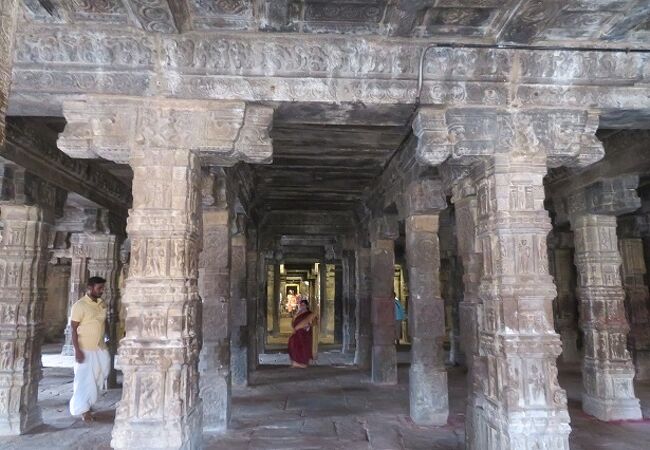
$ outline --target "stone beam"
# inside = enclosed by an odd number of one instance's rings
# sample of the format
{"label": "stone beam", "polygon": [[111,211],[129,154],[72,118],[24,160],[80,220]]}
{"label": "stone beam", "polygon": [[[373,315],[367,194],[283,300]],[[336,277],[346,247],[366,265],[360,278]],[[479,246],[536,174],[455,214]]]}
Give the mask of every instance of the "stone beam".
{"label": "stone beam", "polygon": [[188,5],[186,0],[123,0],[123,3],[135,23],[145,31],[152,32],[169,34],[181,32],[187,27],[187,23],[189,19]]}
{"label": "stone beam", "polygon": [[601,159],[604,155],[602,143],[594,136],[599,124],[597,113],[581,110],[555,110],[527,109],[515,110],[456,108],[443,109],[434,107],[421,107],[413,123],[413,131],[418,140],[416,150],[416,157],[419,162],[430,165],[439,165],[446,161],[469,164],[499,152],[525,148],[529,151],[546,154],[549,167],[569,166],[574,167],[584,167]]}
{"label": "stone beam", "polygon": [[130,188],[114,176],[98,167],[83,161],[75,160],[58,149],[55,144],[57,134],[48,128],[31,125],[28,121],[15,118],[9,121],[7,127],[7,138],[5,146],[0,148],[0,156],[10,160],[33,173],[38,173],[41,178],[51,184],[67,191],[74,192],[107,209],[119,217],[126,218],[127,212],[131,204]]}
{"label": "stone beam", "polygon": [[[369,104],[414,103],[418,94],[417,83],[421,54],[429,40],[327,35],[274,35],[245,32],[194,32],[156,36],[124,26],[105,27],[99,30],[70,25],[31,25],[21,28],[16,40],[13,76],[12,101],[18,113],[59,110],[63,97],[80,94],[151,95],[190,99],[228,99],[278,101],[358,102]],[[441,45],[426,52],[423,68],[422,104],[474,105],[484,107],[506,107],[510,105],[551,108],[582,108],[587,105],[595,110],[648,109],[648,54],[636,52],[614,51],[541,50],[485,48],[460,48]]]}
{"label": "stone beam", "polygon": [[9,99],[9,92],[12,79],[12,75],[13,49],[19,11],[19,0],[5,0],[0,5],[0,146],[4,144],[5,138],[5,117],[7,110]]}
{"label": "stone beam", "polygon": [[230,166],[239,161],[254,163],[270,163],[272,155],[272,146],[269,134],[273,115],[273,108],[254,105],[247,105],[243,102],[205,101],[201,102],[163,99],[88,97],[82,100],[64,103],[64,115],[68,123],[58,142],[58,146],[72,158],[100,158],[122,163],[128,162],[132,151],[137,149],[186,148],[198,154],[203,164],[208,165]]}

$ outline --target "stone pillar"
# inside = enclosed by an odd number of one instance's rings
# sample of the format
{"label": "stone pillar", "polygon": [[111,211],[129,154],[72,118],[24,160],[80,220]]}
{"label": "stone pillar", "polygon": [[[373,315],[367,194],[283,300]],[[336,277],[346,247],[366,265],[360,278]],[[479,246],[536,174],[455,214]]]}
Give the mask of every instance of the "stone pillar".
{"label": "stone pillar", "polygon": [[334,342],[338,344],[342,344],[343,338],[343,274],[341,264],[331,266],[335,269],[333,275],[334,281],[334,294],[333,298],[334,300],[332,309],[333,323],[333,330]]}
{"label": "stone pillar", "polygon": [[394,240],[399,237],[398,223],[394,216],[385,216],[373,219],[369,225],[371,248],[371,312],[372,334],[372,383],[377,384],[397,384],[397,373],[396,350],[394,343],[395,329],[394,299],[393,295],[394,261]]}
{"label": "stone pillar", "polygon": [[553,328],[552,302],[557,293],[549,272],[546,240],[551,228],[550,218],[544,207],[544,190],[543,179],[547,172],[546,155],[522,149],[497,154],[475,167],[473,173],[478,195],[478,235],[483,257],[483,271],[479,292],[482,302],[482,328],[480,332],[479,353],[485,357],[485,372],[480,374],[474,369],[473,378],[481,385],[477,396],[478,412],[473,418],[474,436],[470,438],[470,448],[521,449],[539,447],[568,450],[569,422],[565,391],[558,385],[556,359],[561,352],[561,343]]}
{"label": "stone pillar", "polygon": [[[231,356],[231,280],[231,215],[226,198],[226,192],[222,189],[214,196],[214,200],[203,198],[203,246],[199,261],[199,290],[202,300],[203,346],[201,350],[199,365],[200,381],[200,394],[203,404],[203,430],[220,432],[226,429],[230,420],[231,404],[231,374],[230,370]],[[218,180],[226,175],[221,171],[209,174],[204,170],[203,181],[203,192],[210,191],[216,186],[226,187]]]}
{"label": "stone pillar", "polygon": [[636,210],[641,205],[635,190],[639,178],[633,176],[606,180],[593,184],[574,193],[569,197],[570,219],[575,238],[575,263],[578,273],[578,296],[580,303],[580,319],[584,337],[583,380],[583,411],[605,421],[631,419],[642,419],[639,401],[635,396],[633,384],[634,366],[626,346],[629,328],[625,315],[625,295],[620,275],[621,258],[617,245],[617,215]]}
{"label": "stone pillar", "polygon": [[355,294],[357,299],[356,308],[356,346],[354,362],[360,369],[369,369],[371,365],[372,332],[371,317],[371,290],[370,249],[366,247],[359,247],[355,253]]}
{"label": "stone pillar", "polygon": [[409,318],[411,341],[411,363],[409,371],[410,415],[416,424],[446,425],[449,412],[448,403],[447,374],[445,369],[443,343],[445,335],[444,302],[440,293],[440,259],[438,234],[439,217],[437,213],[429,214],[411,214],[405,219],[406,233],[406,252],[409,286]]}
{"label": "stone pillar", "polygon": [[470,177],[465,177],[453,186],[453,194],[452,198],[454,205],[457,230],[456,235],[459,254],[461,258],[463,267],[463,298],[459,305],[461,348],[466,357],[468,393],[465,420],[467,449],[479,449],[482,444],[476,441],[476,431],[474,425],[482,414],[482,410],[479,402],[482,378],[485,373],[485,357],[479,353],[479,340],[481,328],[482,308],[482,301],[479,295],[479,288],[482,275],[482,258],[478,238],[478,211],[475,187]]}
{"label": "stone pillar", "polygon": [[232,377],[232,384],[246,387],[248,379],[248,340],[247,305],[246,254],[247,256],[245,231],[243,227],[238,229],[239,233],[231,237],[231,264],[230,275],[231,297],[231,317],[232,321],[231,332],[231,360],[230,365]]}
{"label": "stone pillar", "polygon": [[[122,397],[117,409],[111,444],[114,449],[141,448],[188,449],[200,448],[202,432],[202,407],[199,392],[198,362],[201,345],[201,304],[197,286],[200,239],[200,170],[198,156],[186,149],[159,149],[140,148],[132,151],[130,162],[133,172],[133,206],[129,215],[127,229],[131,244],[131,260],[124,298],[126,314],[126,336],[122,339],[116,364],[124,374]],[[166,136],[168,131],[161,128],[158,133]],[[211,323],[208,331],[219,328]],[[212,221],[208,220],[205,228],[210,228]],[[208,318],[212,311],[207,307]]]}
{"label": "stone pillar", "polygon": [[71,259],[70,282],[68,296],[68,301],[66,317],[65,340],[61,354],[65,356],[74,356],[74,349],[72,344],[71,325],[69,319],[72,305],[82,297],[86,292],[86,287],[88,276],[88,258],[86,246],[86,235],[81,233],[74,233],[70,237],[72,258]]}
{"label": "stone pillar", "polygon": [[258,334],[264,336],[264,321],[259,321],[258,306],[259,308],[258,267],[259,264],[258,259],[257,232],[250,223],[247,227],[247,233],[246,273],[247,311],[248,343],[247,384],[250,383],[251,372],[257,369],[259,349],[258,345],[259,339]]}
{"label": "stone pillar", "polygon": [[648,308],[650,303],[650,295],[648,287],[645,282],[646,271],[643,242],[641,238],[623,238],[618,241],[623,263],[622,268],[623,284],[626,296],[626,309],[630,327],[628,339],[632,353],[635,369],[635,379],[638,381],[650,379],[650,313]]}
{"label": "stone pillar", "polygon": [[582,359],[577,347],[577,341],[579,333],[578,325],[577,302],[575,295],[575,280],[572,250],[569,245],[573,240],[571,233],[557,232],[554,235],[554,247],[550,250],[551,260],[550,268],[557,287],[556,310],[556,328],[560,336],[562,344],[562,351],[561,358],[564,363],[579,363]]}
{"label": "stone pillar", "polygon": [[276,336],[280,334],[280,310],[281,288],[281,270],[280,263],[276,261],[273,268],[273,297],[272,320],[272,335]]}
{"label": "stone pillar", "polygon": [[22,434],[41,423],[41,411],[38,405],[38,385],[42,376],[41,365],[41,346],[43,338],[43,310],[46,293],[45,284],[45,272],[47,261],[47,247],[52,218],[40,206],[0,203],[0,421],[0,435],[15,435]]}
{"label": "stone pillar", "polygon": [[19,0],[4,0],[0,5],[0,146],[4,145],[5,137],[5,118],[7,110],[12,75],[13,49],[16,32],[18,18],[21,10]]}
{"label": "stone pillar", "polygon": [[319,264],[319,306],[320,334],[321,340],[327,333],[327,322],[329,321],[327,303],[327,266],[323,260]]}
{"label": "stone pillar", "polygon": [[355,339],[356,323],[356,299],[354,286],[355,274],[355,265],[354,252],[346,249],[343,253],[342,268],[343,320],[343,332],[342,353],[351,353],[356,345]]}
{"label": "stone pillar", "polygon": [[68,296],[70,283],[70,274],[71,266],[68,259],[66,264],[55,257],[55,261],[49,263],[47,267],[47,299],[44,309],[44,316],[49,319],[44,323],[45,329],[45,339],[51,341],[59,341],[66,327],[67,319]]}

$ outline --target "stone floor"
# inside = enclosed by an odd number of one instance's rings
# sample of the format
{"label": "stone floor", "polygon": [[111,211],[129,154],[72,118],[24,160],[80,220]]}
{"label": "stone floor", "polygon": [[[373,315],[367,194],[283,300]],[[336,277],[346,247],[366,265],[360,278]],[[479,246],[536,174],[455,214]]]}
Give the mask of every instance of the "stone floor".
{"label": "stone floor", "polygon": [[[224,435],[204,435],[204,448],[218,450],[297,449],[373,449],[377,450],[420,449],[462,449],[464,437],[465,374],[461,368],[449,368],[450,398],[450,416],[448,425],[443,427],[418,427],[408,419],[408,365],[401,363],[399,370],[400,384],[392,387],[376,387],[371,385],[367,375],[350,365],[350,358],[335,351],[321,353],[320,365],[305,370],[291,369],[276,365],[284,361],[277,355],[263,355],[264,366],[254,374],[252,387],[233,390],[233,410],[231,430]],[[69,416],[67,405],[72,389],[72,370],[68,367],[45,367],[39,394],[45,424],[22,437],[0,438],[0,449],[108,449],[115,407],[120,395],[120,390],[109,390],[103,394],[97,408],[97,422],[89,426]],[[647,448],[650,441],[650,421],[601,423],[580,411],[580,374],[577,366],[562,366],[560,373],[561,384],[567,388],[572,425],[571,446],[573,450],[634,450]],[[650,383],[637,383],[636,388],[644,407],[644,417],[650,418]],[[43,359],[45,364],[65,365],[64,360],[52,355]],[[408,361],[408,353],[400,352],[399,361]]]}

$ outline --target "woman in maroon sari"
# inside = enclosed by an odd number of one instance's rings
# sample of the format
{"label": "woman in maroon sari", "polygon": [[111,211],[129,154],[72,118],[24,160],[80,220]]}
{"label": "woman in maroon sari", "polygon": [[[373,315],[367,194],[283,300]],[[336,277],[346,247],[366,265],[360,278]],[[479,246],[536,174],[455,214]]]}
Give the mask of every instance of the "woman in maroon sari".
{"label": "woman in maroon sari", "polygon": [[313,335],[313,325],[317,320],[317,315],[309,310],[309,304],[307,300],[303,298],[300,302],[298,311],[292,322],[293,332],[288,341],[288,351],[292,368],[306,368],[309,362],[313,357],[312,347]]}

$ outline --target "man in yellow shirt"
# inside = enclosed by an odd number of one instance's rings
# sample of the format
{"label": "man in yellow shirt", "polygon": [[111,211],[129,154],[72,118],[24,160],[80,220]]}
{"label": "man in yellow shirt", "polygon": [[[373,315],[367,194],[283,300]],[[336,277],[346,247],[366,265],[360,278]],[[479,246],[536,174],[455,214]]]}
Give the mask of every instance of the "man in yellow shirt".
{"label": "man in yellow shirt", "polygon": [[106,280],[100,277],[91,277],[88,281],[86,295],[79,300],[72,306],[70,320],[72,332],[72,341],[75,353],[73,395],[70,401],[70,411],[72,415],[81,415],[85,422],[92,421],[91,407],[97,400],[99,392],[104,385],[110,369],[110,356],[106,348],[104,341],[106,314],[106,306],[101,298],[103,293]]}

